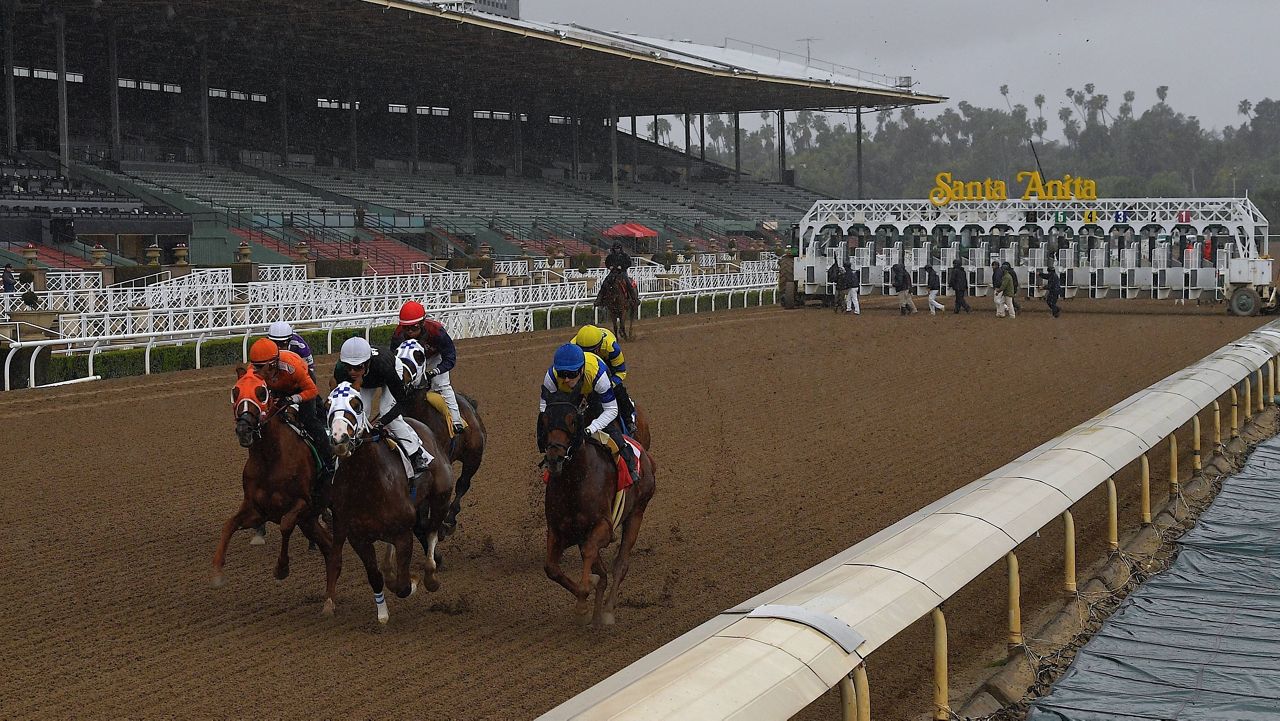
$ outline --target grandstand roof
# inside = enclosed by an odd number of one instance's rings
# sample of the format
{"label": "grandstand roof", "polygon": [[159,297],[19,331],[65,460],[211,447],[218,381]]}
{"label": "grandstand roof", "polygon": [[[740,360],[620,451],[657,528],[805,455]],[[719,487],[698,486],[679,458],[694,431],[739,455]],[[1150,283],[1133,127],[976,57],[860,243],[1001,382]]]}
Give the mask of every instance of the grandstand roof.
{"label": "grandstand roof", "polygon": [[[612,97],[619,116],[784,109],[900,106],[939,102],[946,99],[894,87],[891,79],[833,67],[820,69],[783,58],[741,50],[595,30],[581,26],[518,20],[470,10],[463,12],[424,0],[106,0],[98,9],[83,0],[50,0],[46,6],[66,12],[70,58],[104,58],[106,19],[114,18],[120,31],[122,74],[148,72],[170,82],[194,78],[198,43],[208,41],[212,86],[237,85],[254,92],[272,92],[284,74],[292,91],[314,91],[318,97],[340,97],[353,84],[361,95],[396,101],[481,109],[520,109],[527,112],[604,117]],[[18,36],[36,54],[52,55],[50,37]],[[40,7],[33,3],[21,5],[19,21],[41,17]]]}

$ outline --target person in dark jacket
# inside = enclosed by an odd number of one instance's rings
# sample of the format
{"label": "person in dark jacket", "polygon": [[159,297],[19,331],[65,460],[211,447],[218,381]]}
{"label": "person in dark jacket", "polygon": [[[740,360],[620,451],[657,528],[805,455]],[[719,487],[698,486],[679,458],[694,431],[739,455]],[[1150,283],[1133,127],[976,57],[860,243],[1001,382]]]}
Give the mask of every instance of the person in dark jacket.
{"label": "person in dark jacket", "polygon": [[827,282],[829,290],[833,293],[832,300],[833,305],[838,302],[840,293],[842,289],[841,284],[842,283],[843,271],[837,259],[833,259],[832,263],[827,270]]}
{"label": "person in dark jacket", "polygon": [[967,302],[968,284],[967,272],[957,257],[949,270],[948,286],[952,291],[954,299],[954,311],[957,315],[962,308],[967,313],[971,313],[972,309]]}
{"label": "person in dark jacket", "polygon": [[991,282],[996,310],[998,315],[1001,313],[1004,306],[1004,301],[1002,289],[1002,284],[1004,272],[1001,264],[997,261],[992,261]]}
{"label": "person in dark jacket", "polygon": [[1010,263],[1006,261],[1003,264],[1002,270],[1006,273],[1012,276],[1013,295],[1007,300],[1011,301],[1013,309],[1018,312],[1022,311],[1017,299],[1017,295],[1020,289],[1020,285],[1018,276]]}
{"label": "person in dark jacket", "polygon": [[1041,272],[1040,277],[1044,280],[1046,293],[1045,297],[1045,301],[1053,317],[1056,318],[1060,316],[1060,309],[1058,303],[1061,293],[1061,278],[1055,267],[1051,266],[1046,270]]}
{"label": "person in dark jacket", "polygon": [[916,314],[917,310],[911,296],[911,282],[910,275],[902,263],[895,263],[891,268],[891,283],[898,297],[901,315]]}
{"label": "person in dark jacket", "polygon": [[931,315],[936,315],[937,310],[945,310],[945,306],[937,300],[938,295],[941,289],[941,280],[938,273],[931,264],[927,264],[924,268],[926,276],[927,285],[929,290],[928,301],[928,307]]}
{"label": "person in dark jacket", "polygon": [[[607,288],[616,282],[624,282],[623,289],[627,298],[634,306],[639,301],[628,273],[633,264],[632,258],[625,251],[621,242],[615,241],[605,259],[605,266],[609,272],[604,282],[600,284],[600,289],[597,299],[597,305],[603,305],[603,299]],[[617,277],[621,275],[621,281]]]}
{"label": "person in dark jacket", "polygon": [[[409,394],[397,370],[393,354],[378,354],[361,335],[345,340],[341,348],[340,359],[333,372],[334,385],[347,382],[358,388],[372,424],[383,426],[401,445],[412,464],[415,476],[426,471],[433,457],[425,451],[417,434],[401,416],[409,400]],[[383,389],[376,416],[374,412],[374,392],[378,387]]]}
{"label": "person in dark jacket", "polygon": [[860,315],[860,305],[858,296],[860,287],[860,270],[856,269],[852,267],[850,261],[846,260],[841,281],[841,285],[845,294],[845,313],[853,312],[856,315]]}

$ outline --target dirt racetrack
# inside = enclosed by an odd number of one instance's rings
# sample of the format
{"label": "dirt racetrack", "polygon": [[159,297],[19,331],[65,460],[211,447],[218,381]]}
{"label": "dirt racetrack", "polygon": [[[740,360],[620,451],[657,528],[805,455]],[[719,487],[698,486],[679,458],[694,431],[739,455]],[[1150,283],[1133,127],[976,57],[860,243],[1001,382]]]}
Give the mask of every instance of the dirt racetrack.
{"label": "dirt racetrack", "polygon": [[[359,560],[347,548],[336,619],[321,618],[323,575],[320,557],[294,536],[292,575],[281,583],[271,578],[279,537],[273,528],[266,547],[249,547],[247,531],[232,539],[226,588],[211,589],[208,570],[221,522],[237,508],[243,451],[234,440],[228,398],[233,372],[223,368],[0,395],[5,440],[0,478],[0,716],[7,718],[527,718],[542,712],[715,614],[839,551],[1261,324],[1210,309],[1073,300],[1057,322],[1035,308],[1015,320],[997,321],[983,299],[974,315],[900,318],[881,298],[857,318],[819,310],[751,309],[643,322],[643,338],[626,346],[632,392],[652,418],[658,484],[613,629],[580,628],[573,622],[569,595],[542,575],[543,528],[534,431],[538,379],[565,331],[463,341],[454,383],[477,399],[490,431],[490,449],[464,508],[461,534],[442,546],[445,562],[440,593],[390,600],[391,623],[380,630]],[[911,718],[928,708],[930,648],[926,621],[870,658],[876,718]],[[1003,640],[1002,570],[996,569],[948,604],[954,672],[992,660],[962,655],[960,648],[1000,648]],[[1027,614],[1059,593],[1060,539],[1047,532],[1020,549]],[[1102,513],[1077,512],[1082,565],[1099,555]],[[1122,483],[1125,518],[1132,520],[1133,485]]]}

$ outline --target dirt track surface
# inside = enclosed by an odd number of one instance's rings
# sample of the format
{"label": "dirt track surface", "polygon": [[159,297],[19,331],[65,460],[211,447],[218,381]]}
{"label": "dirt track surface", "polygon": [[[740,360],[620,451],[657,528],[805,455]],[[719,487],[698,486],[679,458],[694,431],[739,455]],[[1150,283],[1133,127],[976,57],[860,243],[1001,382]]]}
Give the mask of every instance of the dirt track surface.
{"label": "dirt track surface", "polygon": [[[491,446],[463,510],[461,534],[443,545],[442,591],[390,602],[391,623],[380,630],[360,562],[347,548],[336,619],[320,617],[324,577],[320,557],[295,536],[291,577],[280,583],[271,578],[279,537],[273,528],[266,547],[249,547],[246,531],[232,539],[226,588],[209,587],[210,560],[221,523],[238,506],[244,452],[234,441],[228,395],[234,375],[226,368],[0,395],[0,423],[7,429],[0,487],[0,716],[101,718],[140,717],[525,718],[547,710],[702,621],[847,547],[1261,324],[1208,309],[1073,301],[1056,322],[1039,307],[1015,320],[996,321],[983,299],[974,315],[901,318],[881,299],[856,318],[820,310],[755,309],[643,322],[642,338],[626,347],[633,396],[649,410],[660,473],[613,629],[576,627],[569,595],[542,575],[543,526],[534,434],[537,382],[564,331],[461,342],[455,386],[479,399]],[[927,709],[930,649],[926,621],[870,659],[874,710],[878,718],[910,718]],[[997,568],[948,604],[953,670],[991,660],[963,656],[956,648],[999,648],[1003,638],[1002,570]],[[1025,613],[1056,597],[1060,540],[1047,534],[1021,548]],[[1098,554],[1103,515],[1077,512],[1082,566]],[[1132,520],[1132,484],[1127,484],[1123,512]]]}

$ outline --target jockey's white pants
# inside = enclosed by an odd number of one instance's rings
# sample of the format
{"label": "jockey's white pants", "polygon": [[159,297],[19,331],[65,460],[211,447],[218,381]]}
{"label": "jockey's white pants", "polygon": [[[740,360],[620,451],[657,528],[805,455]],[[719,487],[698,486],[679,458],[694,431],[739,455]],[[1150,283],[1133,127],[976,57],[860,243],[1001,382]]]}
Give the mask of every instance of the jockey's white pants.
{"label": "jockey's white pants", "polygon": [[437,392],[441,395],[452,416],[452,422],[457,423],[462,422],[462,417],[456,395],[450,383],[450,374],[448,372],[437,375],[433,378],[430,385],[430,390]]}
{"label": "jockey's white pants", "polygon": [[[421,440],[401,415],[386,425],[387,430],[398,442],[406,455],[411,456],[422,450]],[[367,411],[371,423],[391,410],[395,403],[395,399],[391,392],[383,387],[376,415]],[[359,390],[366,410],[374,408],[374,396],[377,389],[366,389]],[[430,453],[426,453],[426,457],[429,463],[433,458]]]}
{"label": "jockey's white pants", "polygon": [[854,312],[860,314],[859,289],[857,288],[851,288],[846,291],[846,297],[845,301],[846,308],[846,312]]}
{"label": "jockey's white pants", "polygon": [[931,314],[933,314],[938,310],[945,310],[945,306],[939,302],[937,299],[939,292],[938,290],[929,290],[928,303]]}

